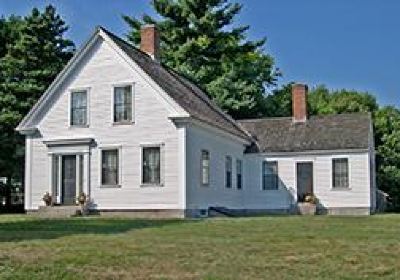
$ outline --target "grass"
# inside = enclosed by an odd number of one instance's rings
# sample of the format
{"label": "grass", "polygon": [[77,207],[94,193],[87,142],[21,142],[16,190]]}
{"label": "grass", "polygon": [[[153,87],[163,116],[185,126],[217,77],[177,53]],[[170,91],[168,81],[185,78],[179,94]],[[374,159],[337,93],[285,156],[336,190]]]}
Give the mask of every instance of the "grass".
{"label": "grass", "polygon": [[0,219],[0,279],[210,279],[400,279],[400,215],[380,215],[368,217],[338,217],[320,216],[310,217],[288,216],[194,220],[144,220],[89,218],[76,218],[65,220],[40,220],[21,215],[2,215]]}

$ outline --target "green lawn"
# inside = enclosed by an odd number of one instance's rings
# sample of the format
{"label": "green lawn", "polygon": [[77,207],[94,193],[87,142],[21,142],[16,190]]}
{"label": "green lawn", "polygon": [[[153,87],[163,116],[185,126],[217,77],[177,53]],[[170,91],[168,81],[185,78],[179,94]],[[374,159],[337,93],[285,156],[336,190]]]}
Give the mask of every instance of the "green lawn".
{"label": "green lawn", "polygon": [[0,279],[263,279],[400,279],[400,215],[380,215],[368,217],[338,217],[320,216],[312,217],[284,216],[195,220],[143,220],[88,218],[74,218],[66,220],[39,220],[26,216],[18,216],[2,215],[0,219]]}

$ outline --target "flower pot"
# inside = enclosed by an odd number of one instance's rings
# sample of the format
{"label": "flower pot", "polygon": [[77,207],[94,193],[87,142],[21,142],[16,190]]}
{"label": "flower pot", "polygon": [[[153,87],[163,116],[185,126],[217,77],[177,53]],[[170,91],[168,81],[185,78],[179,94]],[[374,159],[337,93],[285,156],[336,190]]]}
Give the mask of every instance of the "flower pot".
{"label": "flower pot", "polygon": [[311,203],[304,202],[302,203],[298,203],[297,206],[298,214],[303,215],[315,215],[316,213],[316,205]]}

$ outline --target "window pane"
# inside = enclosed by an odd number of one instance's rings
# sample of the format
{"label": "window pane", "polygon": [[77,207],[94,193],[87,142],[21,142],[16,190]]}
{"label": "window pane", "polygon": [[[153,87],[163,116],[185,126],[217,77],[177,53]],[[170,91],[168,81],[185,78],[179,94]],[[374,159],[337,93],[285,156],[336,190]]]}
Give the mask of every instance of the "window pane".
{"label": "window pane", "polygon": [[123,87],[115,87],[114,90],[114,120],[115,122],[119,122],[132,121],[132,87],[130,86],[125,86]]}
{"label": "window pane", "polygon": [[86,91],[82,91],[78,92],[72,92],[71,95],[71,125],[86,125],[87,123],[87,95]]}
{"label": "window pane", "polygon": [[333,183],[333,187],[336,187],[345,188],[349,187],[348,172],[348,160],[347,158],[344,158],[340,159],[333,159],[332,162],[332,174],[333,178],[332,179]]}
{"label": "window pane", "polygon": [[241,160],[237,160],[236,162],[237,176],[237,188],[240,189],[242,188],[242,162]]}
{"label": "window pane", "polygon": [[227,156],[226,159],[226,186],[227,188],[231,188],[232,186],[232,158],[229,156]]}
{"label": "window pane", "polygon": [[118,185],[118,150],[103,150],[102,153],[102,185]]}
{"label": "window pane", "polygon": [[203,150],[201,156],[201,176],[202,184],[205,185],[209,184],[209,152],[205,150]]}
{"label": "window pane", "polygon": [[266,190],[274,190],[278,189],[279,178],[278,177],[278,164],[276,161],[272,162],[263,161],[263,189]]}
{"label": "window pane", "polygon": [[142,175],[144,184],[160,184],[161,180],[161,174],[160,151],[160,147],[147,147],[143,148],[143,160],[142,167],[143,173]]}

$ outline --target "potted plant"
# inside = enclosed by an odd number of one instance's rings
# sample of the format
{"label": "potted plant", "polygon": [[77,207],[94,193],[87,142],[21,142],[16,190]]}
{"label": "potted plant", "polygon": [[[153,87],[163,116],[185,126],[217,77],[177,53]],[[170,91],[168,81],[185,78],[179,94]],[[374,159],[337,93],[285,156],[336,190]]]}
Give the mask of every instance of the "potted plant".
{"label": "potted plant", "polygon": [[81,207],[81,213],[82,215],[86,215],[88,211],[89,197],[83,192],[81,192],[77,198],[77,202]]}
{"label": "potted plant", "polygon": [[316,206],[318,202],[318,200],[314,194],[306,194],[303,198],[298,204],[297,206],[298,210],[298,213],[301,215],[315,215],[316,213],[317,208]]}
{"label": "potted plant", "polygon": [[52,204],[52,196],[48,193],[50,192],[46,192],[43,196],[42,200],[44,201],[46,206],[51,206]]}

